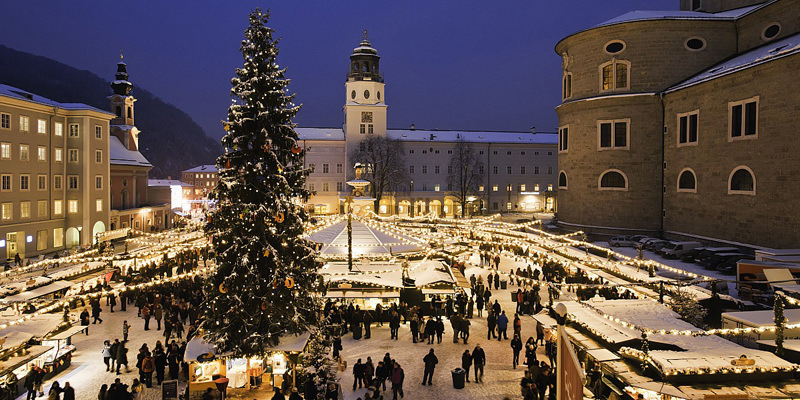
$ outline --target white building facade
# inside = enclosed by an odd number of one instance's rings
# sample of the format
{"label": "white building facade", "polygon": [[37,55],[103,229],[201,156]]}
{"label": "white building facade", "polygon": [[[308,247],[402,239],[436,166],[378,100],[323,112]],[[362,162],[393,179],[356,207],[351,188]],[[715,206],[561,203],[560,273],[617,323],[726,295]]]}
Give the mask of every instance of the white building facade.
{"label": "white building facade", "polygon": [[468,214],[473,215],[502,212],[539,212],[556,210],[558,134],[552,133],[455,131],[406,129],[387,129],[387,110],[385,86],[379,67],[379,55],[366,38],[353,51],[345,87],[344,122],[342,128],[296,128],[302,146],[306,152],[305,163],[314,169],[307,182],[308,188],[315,193],[309,201],[309,206],[317,214],[334,214],[344,212],[344,200],[351,190],[345,182],[353,177],[353,157],[362,141],[372,135],[398,140],[403,144],[406,181],[394,193],[385,193],[376,212],[380,215],[395,215],[418,216],[433,213],[441,217],[452,217],[461,214],[459,202],[449,194],[454,188],[448,187],[449,166],[456,142],[463,139],[471,144],[482,163],[480,170],[481,182],[472,202],[468,206]]}

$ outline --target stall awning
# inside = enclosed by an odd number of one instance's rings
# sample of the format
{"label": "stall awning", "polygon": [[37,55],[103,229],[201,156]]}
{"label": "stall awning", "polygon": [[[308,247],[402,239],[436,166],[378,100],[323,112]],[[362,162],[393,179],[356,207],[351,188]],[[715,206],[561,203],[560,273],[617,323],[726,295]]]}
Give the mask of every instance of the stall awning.
{"label": "stall awning", "polygon": [[[281,337],[279,344],[268,349],[268,351],[279,351],[293,353],[298,353],[304,350],[310,337],[310,332],[306,332],[299,335],[293,335]],[[195,337],[187,343],[184,358],[187,361],[196,361],[198,356],[205,354],[211,354],[217,357],[221,357],[225,355],[216,354],[212,345],[200,337]]]}
{"label": "stall awning", "polygon": [[66,290],[72,286],[72,282],[60,280],[47,285],[31,290],[26,291],[15,295],[4,298],[2,301],[9,302],[25,302],[57,292],[61,290]]}
{"label": "stall awning", "polygon": [[15,331],[1,337],[0,338],[0,347],[3,349],[12,349],[17,347],[26,343],[36,335],[25,331]]}
{"label": "stall awning", "polygon": [[2,362],[2,371],[0,371],[0,376],[9,373],[28,362],[37,358],[53,348],[53,346],[43,346],[39,345],[37,346],[31,346],[26,349],[26,354],[18,356],[10,357],[6,360]]}
{"label": "stall awning", "polygon": [[333,290],[329,289],[324,297],[329,298],[399,298],[400,294],[399,291],[362,291],[357,289],[353,290],[339,291],[341,290]]}
{"label": "stall awning", "polygon": [[82,326],[74,326],[49,338],[46,339],[50,340],[64,340],[84,331],[90,327],[86,326]]}
{"label": "stall awning", "polygon": [[600,348],[596,349],[589,349],[585,351],[598,362],[611,361],[621,359],[617,355],[606,349]]}

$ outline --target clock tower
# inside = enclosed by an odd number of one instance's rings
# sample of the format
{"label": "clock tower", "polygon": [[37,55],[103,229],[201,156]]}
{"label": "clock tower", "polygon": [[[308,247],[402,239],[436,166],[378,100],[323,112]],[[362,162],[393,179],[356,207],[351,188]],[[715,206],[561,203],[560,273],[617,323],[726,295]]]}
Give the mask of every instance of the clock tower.
{"label": "clock tower", "polygon": [[[371,135],[386,136],[387,118],[387,106],[385,102],[384,82],[379,67],[379,61],[380,57],[369,41],[365,30],[363,39],[350,56],[350,65],[348,71],[346,83],[346,98],[344,108],[344,130],[347,147],[347,152],[346,156],[348,161],[346,170],[352,171],[353,164],[350,160],[352,155],[358,151],[361,142]],[[349,171],[347,179],[351,178]]]}

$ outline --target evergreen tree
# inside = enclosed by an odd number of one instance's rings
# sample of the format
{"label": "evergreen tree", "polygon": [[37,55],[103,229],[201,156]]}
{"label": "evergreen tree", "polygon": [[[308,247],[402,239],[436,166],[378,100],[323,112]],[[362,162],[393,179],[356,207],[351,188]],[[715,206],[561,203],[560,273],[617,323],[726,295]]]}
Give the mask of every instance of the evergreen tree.
{"label": "evergreen tree", "polygon": [[784,343],[786,319],[784,312],[785,307],[782,292],[776,292],[774,300],[774,322],[776,326],[775,337],[775,342],[776,348],[775,352],[779,357],[784,355]]}
{"label": "evergreen tree", "polygon": [[270,346],[277,344],[281,336],[300,333],[316,322],[319,301],[314,292],[320,289],[314,252],[309,242],[302,238],[303,223],[309,219],[302,206],[310,193],[303,187],[309,171],[303,167],[304,151],[297,145],[297,137],[292,120],[299,108],[292,103],[293,96],[287,93],[288,80],[276,61],[278,51],[272,30],[266,26],[270,14],[257,9],[249,15],[249,23],[240,50],[245,61],[232,80],[232,101],[225,124],[226,135],[221,139],[226,152],[218,158],[219,182],[210,196],[217,202],[216,209],[207,215],[206,233],[211,237],[217,265],[214,274],[206,280],[202,327],[206,338],[221,352],[230,352],[235,356],[263,355]]}

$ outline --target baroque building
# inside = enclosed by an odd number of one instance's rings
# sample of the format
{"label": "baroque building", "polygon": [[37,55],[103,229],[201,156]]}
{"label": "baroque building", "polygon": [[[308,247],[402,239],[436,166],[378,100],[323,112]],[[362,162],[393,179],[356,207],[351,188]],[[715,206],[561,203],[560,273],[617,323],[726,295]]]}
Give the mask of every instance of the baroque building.
{"label": "baroque building", "polygon": [[314,169],[307,182],[308,188],[316,194],[308,201],[314,212],[320,214],[336,214],[344,211],[343,201],[350,191],[345,181],[353,179],[354,155],[369,137],[383,137],[399,141],[402,145],[405,181],[401,185],[383,198],[376,212],[380,215],[397,215],[418,216],[433,213],[442,217],[460,214],[458,202],[449,193],[452,188],[448,186],[448,169],[456,143],[461,140],[468,142],[483,164],[480,169],[481,183],[475,192],[474,201],[468,205],[469,214],[555,210],[557,151],[556,147],[557,135],[550,133],[457,131],[388,128],[388,111],[386,87],[380,67],[380,56],[364,34],[364,38],[350,56],[350,63],[345,83],[344,122],[341,128],[296,128],[302,146],[306,152],[305,163]]}
{"label": "baroque building", "polygon": [[554,47],[562,59],[562,104],[556,108],[559,118],[559,218],[562,227],[602,233],[640,233],[753,246],[800,247],[797,193],[800,193],[800,160],[796,152],[800,82],[795,77],[800,65],[800,10],[795,0],[750,1],[744,0],[683,0],[680,11],[634,11],[566,37]]}

